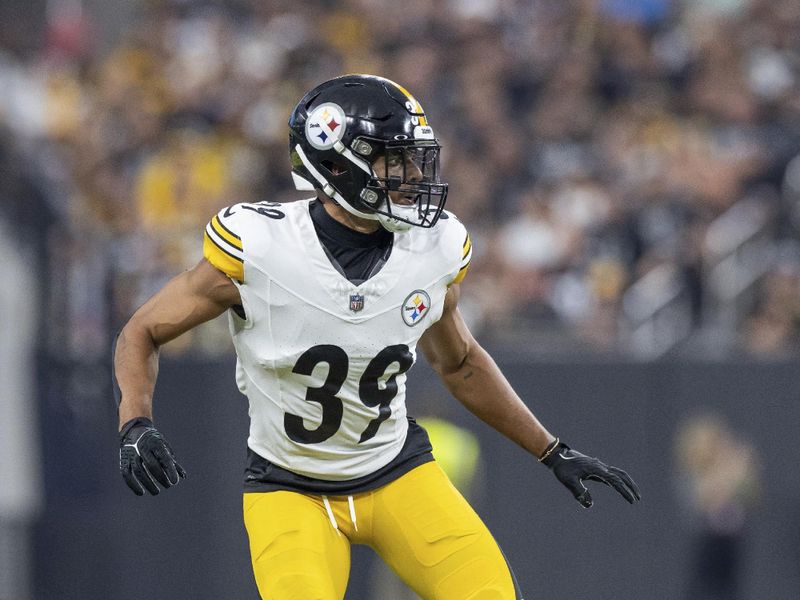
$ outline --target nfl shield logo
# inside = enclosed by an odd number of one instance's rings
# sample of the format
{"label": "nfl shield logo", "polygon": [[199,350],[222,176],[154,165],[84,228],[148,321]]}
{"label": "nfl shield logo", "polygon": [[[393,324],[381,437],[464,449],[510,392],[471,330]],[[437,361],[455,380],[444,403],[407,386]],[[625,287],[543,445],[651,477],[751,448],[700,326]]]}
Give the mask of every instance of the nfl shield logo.
{"label": "nfl shield logo", "polygon": [[364,302],[365,298],[364,295],[356,293],[350,295],[350,310],[354,312],[361,311],[364,307]]}

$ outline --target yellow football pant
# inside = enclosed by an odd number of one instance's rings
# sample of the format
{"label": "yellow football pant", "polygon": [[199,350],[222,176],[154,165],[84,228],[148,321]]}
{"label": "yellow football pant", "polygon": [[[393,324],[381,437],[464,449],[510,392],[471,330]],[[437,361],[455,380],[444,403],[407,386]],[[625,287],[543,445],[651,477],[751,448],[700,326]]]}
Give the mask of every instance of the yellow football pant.
{"label": "yellow football pant", "polygon": [[499,548],[487,528],[435,462],[429,462],[414,469],[397,480],[379,489],[353,496],[320,496],[284,491],[244,494],[244,520],[248,532],[254,573],[261,597],[266,600],[343,600],[350,570],[350,543],[370,545],[394,571],[424,600],[517,600],[509,569]]}

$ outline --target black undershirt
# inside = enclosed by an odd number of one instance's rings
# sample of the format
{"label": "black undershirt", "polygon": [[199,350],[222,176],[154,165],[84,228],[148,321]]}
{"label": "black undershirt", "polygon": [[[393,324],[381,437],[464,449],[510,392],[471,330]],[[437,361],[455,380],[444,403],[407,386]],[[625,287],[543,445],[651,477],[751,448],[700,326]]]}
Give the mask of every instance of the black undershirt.
{"label": "black undershirt", "polygon": [[310,203],[309,212],[318,237],[334,267],[355,285],[359,285],[377,273],[387,261],[392,250],[393,234],[382,227],[372,233],[360,233],[337,221],[329,215],[321,201],[315,200]]}
{"label": "black undershirt", "polygon": [[[388,484],[419,465],[432,461],[432,448],[426,431],[408,416],[409,425],[407,438],[398,456],[383,467],[372,473],[354,480],[336,481],[316,479],[301,475],[273,464],[250,449],[245,470],[244,492],[263,492],[283,490],[331,495],[350,495],[365,492]],[[393,234],[381,227],[376,232],[366,234],[355,231],[333,219],[319,200],[310,202],[309,212],[318,237],[334,267],[355,285],[359,285],[377,273],[387,261],[392,249]]]}

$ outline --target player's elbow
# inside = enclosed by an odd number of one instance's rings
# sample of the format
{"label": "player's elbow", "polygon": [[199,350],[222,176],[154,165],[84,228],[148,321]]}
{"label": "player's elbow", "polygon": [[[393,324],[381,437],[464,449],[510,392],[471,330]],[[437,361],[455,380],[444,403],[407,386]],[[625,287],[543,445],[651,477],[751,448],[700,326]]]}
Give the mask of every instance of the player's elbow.
{"label": "player's elbow", "polygon": [[451,349],[445,353],[432,353],[427,356],[429,363],[434,370],[441,378],[445,380],[456,375],[464,369],[468,364],[470,358],[471,350],[470,343],[465,342],[457,348]]}
{"label": "player's elbow", "polygon": [[118,336],[117,343],[117,350],[127,345],[131,345],[139,347],[149,348],[153,350],[157,350],[159,345],[156,340],[151,327],[148,324],[137,312],[128,321],[121,330]]}

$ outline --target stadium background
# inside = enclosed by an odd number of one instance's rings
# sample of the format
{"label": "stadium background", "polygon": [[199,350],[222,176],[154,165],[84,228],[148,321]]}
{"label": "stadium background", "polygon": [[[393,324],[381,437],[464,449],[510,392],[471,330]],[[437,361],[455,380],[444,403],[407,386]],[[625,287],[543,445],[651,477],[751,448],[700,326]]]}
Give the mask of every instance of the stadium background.
{"label": "stadium background", "polygon": [[[238,497],[247,409],[233,384],[231,350],[224,319],[208,325],[166,347],[155,414],[191,475],[185,484],[156,499],[130,497],[116,473],[115,417],[109,382],[109,340],[134,309],[173,275],[200,259],[202,226],[218,207],[240,201],[297,199],[288,174],[285,120],[293,104],[307,88],[343,72],[371,72],[402,82],[422,102],[443,145],[450,205],[472,232],[476,258],[464,286],[463,309],[472,327],[543,421],[566,440],[628,469],[644,489],[644,503],[631,509],[600,489],[594,509],[584,513],[535,462],[467,415],[419,365],[412,380],[411,412],[440,415],[477,435],[485,463],[474,502],[501,541],[529,597],[678,599],[712,597],[684,591],[701,580],[740,578],[740,599],[789,599],[800,597],[800,513],[796,500],[800,385],[796,372],[800,295],[800,7],[795,0],[448,0],[230,1],[4,0],[0,6],[0,222],[2,265],[0,375],[0,600],[134,599],[142,586],[158,598],[254,598]],[[370,555],[357,550],[350,599],[389,598],[355,579],[373,566]]]}

